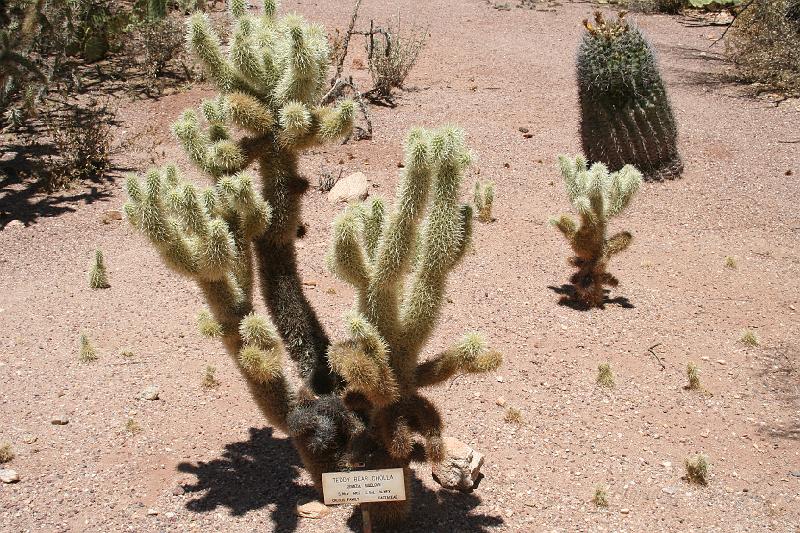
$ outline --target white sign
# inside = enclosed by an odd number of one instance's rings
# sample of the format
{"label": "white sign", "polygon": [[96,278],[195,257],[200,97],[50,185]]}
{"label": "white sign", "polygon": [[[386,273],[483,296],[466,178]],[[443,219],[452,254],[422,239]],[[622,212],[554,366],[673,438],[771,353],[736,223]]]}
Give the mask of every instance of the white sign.
{"label": "white sign", "polygon": [[390,501],[401,501],[406,499],[404,477],[404,472],[402,468],[323,473],[322,478],[324,501],[325,505],[340,504],[351,504]]}

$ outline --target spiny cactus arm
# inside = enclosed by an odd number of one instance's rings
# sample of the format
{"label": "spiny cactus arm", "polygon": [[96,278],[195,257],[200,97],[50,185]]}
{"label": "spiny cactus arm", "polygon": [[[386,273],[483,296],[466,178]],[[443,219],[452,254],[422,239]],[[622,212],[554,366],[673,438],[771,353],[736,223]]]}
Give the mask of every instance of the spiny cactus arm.
{"label": "spiny cactus arm", "polygon": [[479,181],[476,181],[475,183],[473,195],[473,201],[476,209],[479,213],[483,209],[484,205],[484,199],[483,190]]}
{"label": "spiny cactus arm", "polygon": [[641,185],[643,177],[641,173],[632,165],[626,165],[622,169],[611,176],[608,193],[608,200],[606,209],[606,213],[608,218],[615,216],[624,210]]}
{"label": "spiny cactus arm", "polygon": [[628,248],[633,239],[631,234],[626,231],[615,234],[606,241],[606,253],[609,257],[621,252]]}
{"label": "spiny cactus arm", "polygon": [[352,100],[346,100],[339,103],[335,108],[321,107],[311,108],[297,101],[288,102],[279,112],[280,124],[283,128],[278,137],[280,144],[292,150],[298,151],[314,146],[334,141],[348,135],[352,130],[355,108]]}
{"label": "spiny cactus arm", "polygon": [[279,106],[291,101],[297,101],[309,104],[317,101],[324,85],[329,56],[327,39],[324,32],[319,25],[305,23],[299,15],[287,15],[281,19],[279,23],[286,38],[281,40],[276,54],[286,66],[277,81],[273,94],[275,101]]}
{"label": "spiny cactus arm", "polygon": [[[417,353],[427,339],[434,327],[440,311],[447,275],[463,255],[471,237],[471,211],[460,208],[457,202],[457,194],[463,171],[470,163],[470,155],[465,146],[463,132],[453,128],[443,128],[431,139],[431,150],[436,165],[432,204],[421,237],[420,260],[413,275],[409,294],[403,303],[402,316],[403,346],[410,353]],[[417,362],[408,357],[406,370],[412,374]]]}
{"label": "spiny cactus arm", "polygon": [[259,93],[231,64],[223,55],[218,34],[213,30],[208,14],[197,12],[189,18],[187,24],[187,45],[203,66],[211,79],[224,94],[236,90],[243,90],[249,93]]}
{"label": "spiny cactus arm", "polygon": [[[201,169],[217,178],[224,174],[232,174],[244,168],[245,158],[241,148],[235,141],[225,138],[227,133],[221,138],[213,139],[209,134],[201,130],[198,115],[193,111],[187,109],[173,125],[173,132],[180,141],[191,160]],[[212,127],[218,136],[224,132],[221,126]]]}
{"label": "spiny cactus arm", "polygon": [[371,271],[367,263],[366,252],[363,240],[360,236],[360,225],[363,208],[359,206],[349,206],[333,223],[333,245],[329,259],[331,270],[344,281],[354,286],[357,290],[360,296],[366,293],[371,277]]}
{"label": "spiny cactus arm", "polygon": [[269,108],[256,98],[243,92],[236,91],[227,95],[227,102],[231,121],[238,126],[250,132],[260,136],[270,133],[275,126],[275,118]]}
{"label": "spiny cactus arm", "polygon": [[567,215],[562,215],[558,218],[552,218],[550,221],[551,224],[561,231],[568,240],[572,240],[574,236],[577,229],[576,223],[572,218]]}
{"label": "spiny cactus arm", "polygon": [[459,373],[481,373],[496,370],[502,362],[502,356],[498,351],[488,349],[484,340],[477,332],[471,332],[464,336],[459,344],[418,365],[416,369],[416,378],[415,383],[417,387],[425,387],[437,385]]}
{"label": "spiny cactus arm", "polygon": [[383,408],[376,411],[373,422],[377,437],[381,440],[384,447],[393,458],[403,461],[409,460],[414,452],[414,434],[420,435],[424,439],[425,459],[429,462],[440,462],[444,456],[444,446],[441,434],[442,428],[442,421],[437,409],[431,402],[417,394],[413,394]]}

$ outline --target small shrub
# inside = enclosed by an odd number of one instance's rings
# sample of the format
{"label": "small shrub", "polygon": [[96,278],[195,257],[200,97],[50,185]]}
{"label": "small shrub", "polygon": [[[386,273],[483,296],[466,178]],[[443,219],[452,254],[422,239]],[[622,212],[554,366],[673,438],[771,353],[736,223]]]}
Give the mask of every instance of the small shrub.
{"label": "small shrub", "polygon": [[598,385],[605,388],[613,388],[615,385],[614,375],[612,371],[609,363],[603,363],[598,366],[598,375],[596,380]]}
{"label": "small shrub", "polygon": [[125,425],[125,431],[131,434],[136,434],[142,431],[141,425],[133,418],[129,418]]}
{"label": "small shrub", "polygon": [[687,370],[688,384],[687,388],[691,390],[700,390],[701,388],[699,374],[699,369],[694,362],[689,362],[687,365]]}
{"label": "small shrub", "polygon": [[201,334],[202,335],[208,338],[220,338],[223,334],[223,329],[221,324],[214,319],[210,312],[204,310],[198,314],[197,321],[198,319],[198,327]]}
{"label": "small shrub", "polygon": [[740,76],[744,80],[750,82],[760,82],[774,88],[794,94],[800,94],[800,2],[796,0],[755,0],[746,5],[733,24],[726,40],[726,50],[729,56],[738,67]]}
{"label": "small shrub", "polygon": [[182,32],[183,24],[173,16],[159,19],[147,20],[135,26],[133,32],[135,45],[133,49],[140,60],[140,64],[146,77],[150,80],[151,84],[165,73],[170,61],[180,56],[184,45],[184,37]]}
{"label": "small shrub", "polygon": [[522,425],[523,419],[522,412],[518,409],[512,407],[508,407],[505,413],[504,422],[518,425]]}
{"label": "small shrub", "polygon": [[338,175],[334,175],[334,173],[328,169],[323,169],[319,178],[318,179],[317,190],[322,193],[326,193],[330,191],[341,178],[343,173],[343,169],[339,169]]}
{"label": "small shrub", "polygon": [[604,508],[608,508],[608,495],[605,486],[601,485],[597,485],[593,496],[592,501],[597,507]]}
{"label": "small shrub", "polygon": [[9,443],[5,443],[0,446],[0,464],[9,462],[14,459],[15,455],[11,446]]}
{"label": "small shrub", "polygon": [[391,100],[391,89],[402,89],[404,82],[414,65],[426,41],[426,30],[414,27],[406,34],[401,33],[399,23],[396,28],[389,26],[387,30],[388,37],[384,38],[380,35],[367,38],[368,67],[373,81],[373,91],[377,97]]}
{"label": "small shrub", "polygon": [[702,485],[707,485],[708,481],[707,477],[709,469],[708,457],[703,453],[689,457],[685,459],[686,479],[689,483],[694,483]]}
{"label": "small shrub", "polygon": [[220,381],[216,377],[216,368],[210,365],[206,367],[201,385],[205,389],[214,389],[220,385]]}
{"label": "small shrub", "polygon": [[53,141],[57,158],[51,158],[47,185],[50,190],[65,189],[79,181],[100,181],[110,167],[112,137],[108,121],[108,109],[96,103],[92,103],[87,106],[69,105],[66,112],[48,121],[48,129]]}
{"label": "small shrub", "polygon": [[121,355],[124,357],[128,358],[132,358],[135,355],[133,351],[129,349],[125,349],[121,351]]}
{"label": "small shrub", "polygon": [[750,330],[746,330],[740,335],[739,341],[743,344],[750,347],[756,347],[760,345],[760,341],[754,332]]}
{"label": "small shrub", "polygon": [[94,259],[88,277],[89,286],[93,289],[100,289],[109,288],[110,284],[108,283],[107,274],[102,252],[99,249],[95,251]]}
{"label": "small shrub", "polygon": [[487,223],[493,221],[492,212],[494,197],[494,183],[490,182],[483,184],[476,181],[474,191],[474,202],[478,220]]}
{"label": "small shrub", "polygon": [[81,334],[79,341],[80,346],[79,353],[79,360],[84,363],[92,362],[98,359],[97,354],[88,337],[86,334]]}
{"label": "small shrub", "polygon": [[727,256],[725,260],[725,264],[726,268],[727,268],[735,270],[737,267],[737,263],[735,259],[731,256]]}

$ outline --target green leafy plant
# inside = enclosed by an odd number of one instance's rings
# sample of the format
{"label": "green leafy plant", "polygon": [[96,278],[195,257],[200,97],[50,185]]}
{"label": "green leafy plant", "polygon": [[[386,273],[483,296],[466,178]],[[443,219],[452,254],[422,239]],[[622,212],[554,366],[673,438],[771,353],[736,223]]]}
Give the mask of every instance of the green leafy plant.
{"label": "green leafy plant", "polygon": [[579,49],[577,63],[577,75],[581,113],[580,130],[584,154],[591,163],[604,163],[611,171],[618,171],[628,164],[634,165],[647,179],[657,180],[678,177],[684,168],[677,150],[677,128],[664,83],[658,70],[654,52],[638,28],[621,14],[616,21],[608,21],[597,11],[594,22],[584,21],[586,31]]}
{"label": "green leafy plant", "polygon": [[[191,159],[213,182],[201,190],[184,180],[174,165],[149,171],[144,180],[129,178],[126,216],[151,242],[170,268],[193,279],[202,290],[214,320],[221,325],[221,339],[248,384],[253,397],[271,424],[289,434],[316,486],[321,489],[321,474],[362,462],[369,468],[405,468],[408,501],[367,504],[377,522],[398,522],[407,515],[411,499],[410,460],[437,462],[444,457],[441,417],[433,404],[419,393],[419,389],[440,383],[457,373],[493,370],[502,360],[477,334],[468,334],[459,344],[421,363],[420,354],[440,315],[447,275],[461,259],[470,242],[472,210],[457,203],[458,188],[470,157],[461,131],[449,127],[437,131],[413,130],[407,139],[404,171],[393,211],[382,199],[350,206],[335,220],[329,266],[337,275],[355,287],[358,303],[346,320],[349,339],[332,343],[302,291],[295,250],[302,195],[310,184],[298,172],[298,157],[304,149],[345,137],[352,129],[354,104],[344,100],[334,108],[318,106],[326,85],[329,53],[322,27],[306,23],[299,15],[277,16],[275,2],[266,1],[263,15],[250,15],[243,0],[230,0],[229,11],[233,28],[230,49],[225,54],[206,14],[195,14],[189,19],[188,44],[221,94],[202,103],[201,114],[186,111],[172,128]],[[284,373],[284,354],[295,361],[304,384],[298,391]],[[268,317],[254,313],[255,269]],[[258,178],[246,170],[253,162],[258,164]]]}
{"label": "green leafy plant", "polygon": [[[632,241],[632,235],[626,231],[607,237],[607,227],[611,218],[621,213],[627,206],[641,184],[642,176],[633,166],[627,165],[617,172],[609,173],[604,165],[597,163],[587,170],[587,160],[580,155],[573,159],[560,155],[559,162],[567,193],[574,207],[580,216],[580,225],[567,215],[551,220],[551,224],[558,228],[570,243],[575,255],[569,262],[579,270],[570,278],[575,292],[573,298],[576,303],[586,307],[603,307],[605,298],[604,285],[616,287],[619,281],[605,269],[611,257],[627,249]],[[566,296],[565,301],[571,300]]]}
{"label": "green leafy plant", "polygon": [[110,286],[108,281],[106,269],[102,252],[99,250],[95,250],[94,258],[88,276],[88,282],[91,289],[100,289],[109,288]]}

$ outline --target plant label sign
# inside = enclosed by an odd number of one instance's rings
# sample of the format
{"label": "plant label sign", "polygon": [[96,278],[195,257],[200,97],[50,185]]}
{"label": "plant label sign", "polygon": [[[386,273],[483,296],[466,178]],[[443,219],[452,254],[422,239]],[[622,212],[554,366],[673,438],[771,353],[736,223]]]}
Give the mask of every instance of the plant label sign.
{"label": "plant label sign", "polygon": [[324,501],[325,505],[368,503],[390,501],[400,501],[406,499],[404,478],[404,472],[402,468],[370,470],[322,473],[322,478]]}

